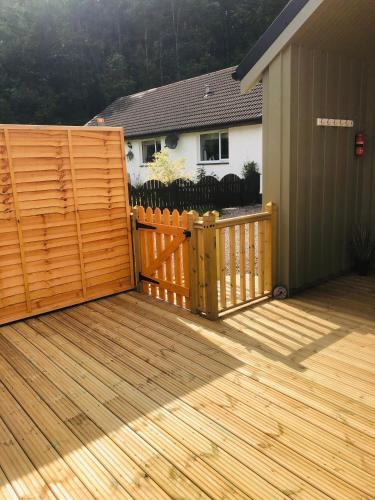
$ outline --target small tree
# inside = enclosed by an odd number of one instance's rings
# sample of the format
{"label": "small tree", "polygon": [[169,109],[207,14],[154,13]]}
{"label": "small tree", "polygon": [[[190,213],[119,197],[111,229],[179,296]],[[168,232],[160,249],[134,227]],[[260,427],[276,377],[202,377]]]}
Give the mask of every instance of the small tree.
{"label": "small tree", "polygon": [[252,177],[254,174],[259,172],[259,168],[258,164],[254,161],[250,161],[252,162],[245,162],[242,168],[242,175],[244,179],[248,179]]}
{"label": "small tree", "polygon": [[196,171],[196,180],[199,181],[203,180],[206,176],[206,171],[204,166],[203,165],[199,165]]}
{"label": "small tree", "polygon": [[[206,170],[203,164],[197,167],[195,178],[196,182],[198,182],[204,180],[207,176]],[[218,180],[218,176],[216,172],[212,171],[210,174],[210,177],[212,177]]]}
{"label": "small tree", "polygon": [[190,177],[188,175],[185,170],[186,159],[170,160],[168,148],[163,148],[160,152],[156,152],[153,156],[154,157],[154,161],[146,164],[148,170],[148,174],[147,176],[149,180],[157,180],[162,182],[166,184],[171,184],[175,180],[181,178],[186,179]]}

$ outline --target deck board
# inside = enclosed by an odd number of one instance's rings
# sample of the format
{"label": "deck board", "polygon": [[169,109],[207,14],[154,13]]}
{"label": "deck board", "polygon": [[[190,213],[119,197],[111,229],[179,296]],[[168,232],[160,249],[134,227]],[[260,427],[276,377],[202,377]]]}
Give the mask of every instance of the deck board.
{"label": "deck board", "polygon": [[34,498],[268,498],[375,498],[375,314],[374,303],[375,279],[350,276],[337,279],[282,302],[267,301],[234,312],[213,323],[186,311],[133,292],[103,299],[12,324],[0,328],[0,498],[28,496]]}

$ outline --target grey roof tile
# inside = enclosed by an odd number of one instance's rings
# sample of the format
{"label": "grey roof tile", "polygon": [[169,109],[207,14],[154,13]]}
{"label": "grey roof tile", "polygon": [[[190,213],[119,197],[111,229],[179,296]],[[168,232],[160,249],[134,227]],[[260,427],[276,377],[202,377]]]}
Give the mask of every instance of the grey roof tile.
{"label": "grey roof tile", "polygon": [[[204,128],[214,126],[226,125],[255,120],[260,120],[262,116],[262,86],[260,82],[250,93],[240,95],[240,83],[232,78],[232,74],[236,68],[231,67],[225,69],[123,97],[116,100],[90,121],[87,125],[96,125],[96,117],[104,117],[106,126],[124,126],[126,137],[139,137],[170,132]],[[211,93],[205,98],[206,86],[210,89]]]}

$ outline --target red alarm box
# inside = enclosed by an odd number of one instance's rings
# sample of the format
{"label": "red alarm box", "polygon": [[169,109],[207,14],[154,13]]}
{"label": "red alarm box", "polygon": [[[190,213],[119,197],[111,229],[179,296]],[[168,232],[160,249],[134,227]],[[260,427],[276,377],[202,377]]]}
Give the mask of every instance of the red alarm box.
{"label": "red alarm box", "polygon": [[360,157],[364,155],[365,149],[365,135],[363,131],[361,131],[357,133],[355,137],[355,156]]}

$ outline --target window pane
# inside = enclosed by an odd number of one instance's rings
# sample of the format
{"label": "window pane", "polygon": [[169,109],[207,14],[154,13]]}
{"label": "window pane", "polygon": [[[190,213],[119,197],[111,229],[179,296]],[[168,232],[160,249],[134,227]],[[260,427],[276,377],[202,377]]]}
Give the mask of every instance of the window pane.
{"label": "window pane", "polygon": [[156,148],[156,152],[160,152],[161,150],[161,142],[160,140],[156,140],[155,143]]}
{"label": "window pane", "polygon": [[143,162],[146,163],[152,162],[154,160],[153,156],[155,152],[155,141],[153,140],[149,140],[147,141],[143,141],[142,144],[142,150]]}
{"label": "window pane", "polygon": [[229,157],[229,148],[228,133],[221,133],[221,159],[228,159]]}
{"label": "window pane", "polygon": [[211,134],[202,134],[200,138],[201,150],[201,161],[216,161],[220,159],[219,154],[219,133],[213,133]]}

